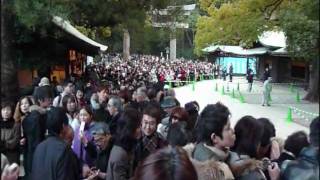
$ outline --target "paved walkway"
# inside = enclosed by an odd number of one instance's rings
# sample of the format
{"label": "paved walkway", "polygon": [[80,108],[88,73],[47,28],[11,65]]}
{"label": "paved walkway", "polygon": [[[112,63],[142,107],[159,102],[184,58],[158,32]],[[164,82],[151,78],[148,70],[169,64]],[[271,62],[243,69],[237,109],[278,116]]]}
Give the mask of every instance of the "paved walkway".
{"label": "paved walkway", "polygon": [[[309,133],[308,125],[315,116],[319,114],[319,104],[304,101],[296,102],[296,89],[294,93],[290,91],[289,85],[280,85],[274,84],[271,96],[272,101],[270,107],[265,106],[261,106],[262,82],[255,82],[253,88],[254,91],[250,93],[246,91],[247,87],[246,80],[243,78],[235,78],[232,83],[220,80],[204,80],[195,84],[195,91],[192,90],[192,84],[186,86],[175,88],[177,98],[180,102],[182,106],[189,101],[196,100],[200,105],[200,111],[208,104],[215,103],[219,101],[226,105],[232,113],[231,122],[233,127],[240,118],[246,115],[250,115],[257,118],[262,117],[268,118],[275,124],[277,136],[285,138],[292,133],[299,130],[302,130]],[[241,103],[239,99],[231,97],[232,93],[231,94],[233,88],[236,96],[239,97],[239,92],[237,91],[238,81],[240,91],[244,98],[245,103]],[[287,122],[286,119],[289,107],[292,107],[292,115],[294,122]],[[301,89],[298,89],[301,98],[306,92]],[[222,95],[222,85],[224,85],[225,95]],[[216,91],[216,84],[218,84],[218,91]],[[227,90],[229,87],[229,93]]]}

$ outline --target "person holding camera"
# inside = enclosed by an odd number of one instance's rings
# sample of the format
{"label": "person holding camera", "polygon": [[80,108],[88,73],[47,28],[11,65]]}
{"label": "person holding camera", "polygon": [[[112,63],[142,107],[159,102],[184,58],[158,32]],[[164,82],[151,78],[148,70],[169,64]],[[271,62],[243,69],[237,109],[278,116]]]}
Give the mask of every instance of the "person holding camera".
{"label": "person holding camera", "polygon": [[[228,163],[231,170],[236,179],[243,180],[265,180],[268,178],[264,175],[263,171],[268,171],[269,176],[271,180],[277,180],[280,175],[280,170],[276,162],[271,163],[271,161],[267,158],[261,159],[263,160],[258,160],[263,133],[262,128],[263,130],[263,125],[257,121],[258,120],[251,116],[244,116],[236,124],[234,129],[236,137],[235,143],[231,150],[230,155],[228,158]],[[252,131],[248,131],[249,128]]]}

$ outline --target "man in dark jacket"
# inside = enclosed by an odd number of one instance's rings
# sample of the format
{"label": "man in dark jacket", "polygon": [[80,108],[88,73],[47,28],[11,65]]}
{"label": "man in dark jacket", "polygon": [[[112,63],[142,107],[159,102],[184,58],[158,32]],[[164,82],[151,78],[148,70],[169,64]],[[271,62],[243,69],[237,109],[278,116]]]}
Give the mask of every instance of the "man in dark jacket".
{"label": "man in dark jacket", "polygon": [[67,131],[68,123],[68,119],[64,111],[60,108],[53,108],[47,112],[47,119],[46,123],[49,135],[47,139],[38,145],[36,149],[34,154],[32,167],[31,178],[33,180],[70,180],[77,179],[75,171],[78,170],[72,166],[72,149],[68,145],[61,137],[64,137],[64,133]]}
{"label": "man in dark jacket", "polygon": [[248,86],[248,92],[251,92],[252,88],[254,73],[253,75],[253,71],[250,67],[247,72],[247,76]]}
{"label": "man in dark jacket", "polygon": [[266,68],[263,75],[263,80],[262,78],[263,82],[268,79],[268,77],[272,76],[270,75],[270,71],[268,67],[266,67]]}
{"label": "man in dark jacket", "polygon": [[28,179],[28,175],[32,172],[31,171],[33,156],[34,152],[38,144],[42,142],[44,140],[45,136],[46,124],[45,126],[46,118],[46,108],[48,108],[52,103],[52,99],[53,95],[51,91],[47,88],[43,87],[39,87],[37,90],[34,98],[35,98],[36,105],[31,106],[29,110],[30,112],[25,118],[22,123],[22,126],[24,134],[24,138],[26,138],[26,144],[24,148],[24,167],[26,171],[26,173],[25,178]]}
{"label": "man in dark jacket", "polygon": [[110,128],[111,135],[115,136],[117,128],[118,120],[120,117],[121,113],[123,109],[123,105],[120,98],[115,96],[110,98],[107,105],[107,109],[109,113],[111,116],[111,120],[108,122],[107,122]]}
{"label": "man in dark jacket", "polygon": [[320,132],[319,134],[320,126],[319,117],[315,118],[310,125],[310,132],[309,136],[311,145],[308,147],[303,149],[296,160],[292,161],[287,161],[283,162],[283,164],[281,168],[282,170],[281,179],[286,180],[319,180],[319,142]]}

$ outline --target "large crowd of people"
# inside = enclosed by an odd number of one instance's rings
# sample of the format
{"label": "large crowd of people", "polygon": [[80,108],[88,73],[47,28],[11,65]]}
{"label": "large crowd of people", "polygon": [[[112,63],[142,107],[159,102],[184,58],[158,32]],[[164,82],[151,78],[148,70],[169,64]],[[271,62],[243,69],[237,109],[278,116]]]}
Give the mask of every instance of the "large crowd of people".
{"label": "large crowd of people", "polygon": [[185,81],[191,79],[198,79],[202,76],[208,78],[212,75],[216,75],[216,66],[208,62],[194,62],[180,59],[169,62],[162,58],[151,56],[136,56],[127,62],[117,56],[111,57],[107,62],[88,65],[82,77],[72,76],[60,83],[50,81],[47,77],[43,77],[37,82],[32,94],[23,96],[16,102],[2,100],[0,125],[1,131],[0,149],[1,153],[1,179],[6,180],[18,179],[33,180],[76,180],[80,179],[133,180],[243,180],[312,180],[319,179],[319,116],[312,121],[309,135],[302,131],[298,131],[284,139],[279,138],[273,123],[267,118],[255,118],[251,116],[245,116],[238,120],[233,128],[230,124],[230,111],[223,103],[209,104],[200,112],[199,104],[194,100],[182,105],[176,98],[174,90],[166,85],[165,81]]}

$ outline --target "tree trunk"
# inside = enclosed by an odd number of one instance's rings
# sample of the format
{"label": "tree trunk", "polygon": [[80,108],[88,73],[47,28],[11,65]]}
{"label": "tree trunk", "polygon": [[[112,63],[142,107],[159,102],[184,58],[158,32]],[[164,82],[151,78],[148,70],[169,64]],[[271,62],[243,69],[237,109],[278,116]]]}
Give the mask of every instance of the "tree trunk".
{"label": "tree trunk", "polygon": [[130,52],[130,35],[128,29],[124,29],[123,40],[123,56],[124,60],[129,60]]}
{"label": "tree trunk", "polygon": [[13,43],[12,45],[13,39],[13,32],[14,28],[13,15],[8,7],[8,5],[9,1],[3,0],[1,0],[1,97],[4,99],[11,101],[16,101],[19,96],[19,92],[18,83],[16,63],[14,54]]}
{"label": "tree trunk", "polygon": [[312,66],[310,70],[310,75],[309,86],[308,91],[306,95],[303,99],[306,100],[313,102],[319,102],[319,59],[316,59],[312,61]]}

